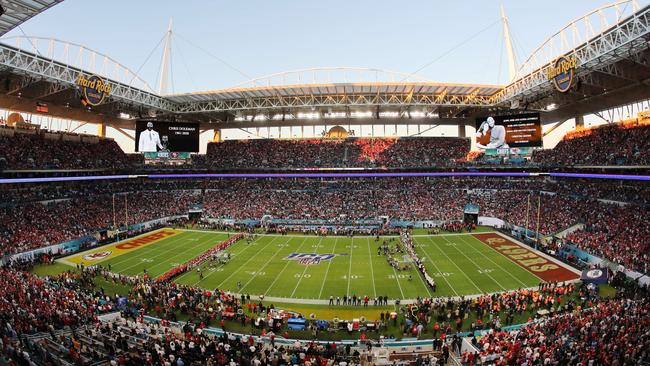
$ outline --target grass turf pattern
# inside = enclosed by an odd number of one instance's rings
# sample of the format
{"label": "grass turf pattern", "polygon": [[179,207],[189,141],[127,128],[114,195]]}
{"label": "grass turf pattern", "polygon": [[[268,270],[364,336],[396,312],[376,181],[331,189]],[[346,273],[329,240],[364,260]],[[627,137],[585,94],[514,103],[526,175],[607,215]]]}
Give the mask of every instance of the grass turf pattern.
{"label": "grass turf pattern", "polygon": [[[390,299],[410,299],[427,296],[455,296],[485,293],[537,286],[541,279],[469,234],[457,235],[434,235],[413,237],[417,253],[438,285],[435,293],[431,292],[415,269],[399,271],[389,265],[384,255],[377,255],[377,250],[383,239],[376,241],[374,237],[329,237],[260,235],[251,243],[241,240],[226,250],[233,256],[227,264],[219,265],[206,263],[202,266],[203,280],[195,269],[176,278],[176,283],[248,294],[255,298],[260,295],[284,298],[326,300],[333,296],[386,296]],[[228,234],[194,231],[186,231],[177,235],[100,263],[107,268],[110,263],[112,271],[129,275],[142,275],[145,267],[151,277],[156,277],[173,267],[193,258],[227,238]],[[336,255],[330,259],[307,265],[297,260],[288,260],[292,253]]]}

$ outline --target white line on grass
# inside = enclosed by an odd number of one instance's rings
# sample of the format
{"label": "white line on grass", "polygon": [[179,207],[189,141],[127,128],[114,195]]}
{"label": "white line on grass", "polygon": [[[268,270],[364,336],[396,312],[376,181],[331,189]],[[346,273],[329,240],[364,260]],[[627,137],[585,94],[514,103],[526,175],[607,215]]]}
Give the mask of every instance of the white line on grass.
{"label": "white line on grass", "polygon": [[[320,299],[321,298],[325,283],[326,283],[327,277],[331,264],[334,259],[335,258],[332,258],[328,261],[328,265],[322,283],[318,298]],[[335,252],[336,246],[338,239],[338,237],[336,237],[334,245],[331,254],[334,254]]]}
{"label": "white line on grass", "polygon": [[[221,288],[222,285],[233,276],[238,273],[241,269],[245,267],[250,261],[256,257],[266,249],[271,243],[275,241],[275,238],[270,241],[260,250],[254,255],[252,256],[243,264],[235,271],[234,271],[226,278],[219,283],[215,288]],[[257,238],[256,243],[258,239]]]}
{"label": "white line on grass", "polygon": [[391,267],[394,273],[395,279],[397,283],[401,294],[401,298],[403,299],[405,298],[401,285],[399,281],[399,277],[394,267],[391,264],[390,268]]}
{"label": "white line on grass", "polygon": [[431,296],[435,296],[434,295],[431,291],[431,290],[424,280],[423,277],[423,276],[417,268],[415,268],[416,273],[416,277],[419,278],[420,281],[429,295]]}
{"label": "white line on grass", "polygon": [[[215,273],[218,272],[217,269],[221,268],[227,265],[229,263],[224,263],[219,266],[214,270],[210,271],[201,281],[202,281],[206,279]],[[233,253],[233,257],[236,253],[237,256],[241,254],[251,247],[248,245],[242,245],[243,250],[242,248],[239,252]],[[188,271],[180,277],[179,276],[178,280],[184,276],[188,275],[191,273]]]}
{"label": "white line on grass", "polygon": [[[254,275],[252,275],[250,279],[238,290],[239,292],[244,293],[244,290],[249,283],[254,279],[257,277],[257,273],[258,273],[262,270],[276,257],[278,253],[282,251],[284,247],[280,246],[278,246],[278,250],[271,256],[259,270],[255,270]],[[276,237],[271,240],[271,243],[275,241],[278,238]]]}
{"label": "white line on grass", "polygon": [[[232,256],[238,255],[242,253],[247,249],[251,247],[247,245],[240,245],[240,250],[236,252],[232,252],[231,255]],[[204,280],[215,272],[217,272],[217,269],[224,267],[227,263],[222,263],[213,270],[208,273],[203,279]],[[176,282],[180,281],[183,277],[190,275],[193,271],[188,271],[176,278]],[[202,281],[202,280],[197,281],[199,282],[194,283],[194,286],[195,285]],[[205,266],[201,266],[202,269]]]}
{"label": "white line on grass", "polygon": [[[291,294],[290,297],[293,297],[304,275],[309,267],[308,265],[305,265],[305,267],[302,274],[298,280],[298,281]],[[322,242],[323,237],[320,237],[322,238],[318,241],[317,247],[318,249],[318,245]]]}
{"label": "white line on grass", "polygon": [[119,256],[111,258],[107,258],[107,260],[112,259],[123,257],[122,260],[116,261],[111,263],[111,266],[115,266],[129,261],[133,259],[142,257],[148,254],[155,253],[162,251],[166,253],[170,251],[168,248],[171,243],[174,243],[186,238],[182,233],[175,237],[170,237],[147,245],[125,253]]}
{"label": "white line on grass", "polygon": [[[160,257],[169,254],[179,249],[175,247],[173,247],[161,253],[147,258],[153,260]],[[155,268],[161,265],[170,263],[169,260],[175,257],[171,258],[167,258],[159,263],[147,268],[147,272],[151,272],[151,268]],[[123,273],[134,267],[141,265],[141,262],[138,261],[136,264],[120,270],[119,273]],[[203,240],[198,242],[191,246],[190,251],[204,244]],[[140,257],[133,257],[129,259],[134,259]],[[187,251],[190,248],[186,248]]]}
{"label": "white line on grass", "polygon": [[[273,281],[269,286],[264,293],[265,297],[269,291],[277,281],[277,280],[281,278],[283,273],[292,261],[287,260],[282,270],[278,273]],[[307,242],[307,237],[303,237],[302,241],[298,248],[296,252],[300,252],[301,249],[305,242]]]}
{"label": "white line on grass", "polygon": [[[455,296],[459,296],[459,295],[455,289],[451,284],[446,277],[442,275],[442,272],[431,257],[430,258],[429,254],[425,248],[424,250],[424,246],[421,246],[422,250],[423,251],[425,255],[433,265],[438,273],[440,274],[443,279],[448,285],[451,290],[457,295]],[[434,244],[432,243],[432,245],[436,245]]]}
{"label": "white line on grass", "polygon": [[[478,265],[475,261],[468,256],[462,251],[457,248],[455,244],[445,237],[443,237],[447,242],[453,244],[452,247],[470,261],[471,261],[478,270],[483,270],[487,269],[482,267]],[[504,286],[491,275],[487,272],[483,273],[488,277],[503,290],[507,290],[509,289],[505,286]]]}
{"label": "white line on grass", "polygon": [[369,237],[367,237],[367,241],[368,251],[370,263],[371,275],[373,286],[374,295],[375,299],[377,297],[377,293],[375,283],[374,272],[373,265],[372,252],[371,250]]}
{"label": "white line on grass", "polygon": [[[133,252],[125,253],[115,258],[123,257],[121,260],[110,263],[112,267],[116,267],[123,263],[126,263],[134,259],[144,257],[148,255],[155,254],[153,257],[145,257],[150,259],[158,256],[164,254],[166,254],[177,248],[171,246],[171,244],[179,241],[184,238],[180,237],[172,238],[167,242],[163,241],[152,243],[147,246],[135,249]],[[122,273],[119,270],[118,273]]]}
{"label": "white line on grass", "polygon": [[440,248],[429,238],[429,239],[438,250],[439,251],[458,269],[479,292],[480,293],[484,293],[477,285],[451,258]]}
{"label": "white line on grass", "polygon": [[348,277],[347,291],[346,293],[349,298],[350,295],[350,287],[352,262],[352,253],[354,246],[353,241],[354,243],[354,239],[351,239],[350,244],[349,268]]}
{"label": "white line on grass", "polygon": [[[524,287],[527,287],[528,285],[522,281],[516,276],[515,276],[509,271],[508,271],[486,255],[481,251],[477,249],[476,251],[480,254],[486,259],[491,262],[500,269],[518,282]],[[483,243],[479,241],[482,245],[487,247],[493,250],[500,255],[503,256],[503,255],[490,246]],[[463,240],[462,238],[463,242],[467,243],[464,238]],[[473,240],[478,240],[475,238],[473,238]]]}

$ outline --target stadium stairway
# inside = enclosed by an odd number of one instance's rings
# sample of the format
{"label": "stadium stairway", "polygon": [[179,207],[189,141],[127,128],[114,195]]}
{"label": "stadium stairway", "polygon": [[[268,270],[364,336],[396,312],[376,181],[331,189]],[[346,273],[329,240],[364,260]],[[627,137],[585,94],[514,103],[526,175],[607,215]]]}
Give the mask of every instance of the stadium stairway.
{"label": "stadium stairway", "polygon": [[565,238],[567,235],[579,230],[581,230],[585,228],[585,224],[581,223],[577,223],[553,235],[550,236],[552,237]]}

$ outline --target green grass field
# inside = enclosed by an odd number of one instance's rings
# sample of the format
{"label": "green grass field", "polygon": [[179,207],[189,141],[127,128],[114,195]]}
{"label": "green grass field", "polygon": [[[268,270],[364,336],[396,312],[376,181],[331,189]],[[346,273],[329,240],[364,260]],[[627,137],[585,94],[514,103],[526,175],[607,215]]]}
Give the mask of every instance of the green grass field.
{"label": "green grass field", "polygon": [[204,232],[184,232],[177,235],[148,246],[143,247],[126,254],[108,259],[100,263],[105,267],[111,266],[111,271],[122,274],[129,275],[142,275],[146,269],[150,277],[157,277],[174,267],[179,265],[199,255],[227,238],[227,234]]}
{"label": "green grass field", "polygon": [[[225,265],[206,263],[202,266],[203,280],[195,270],[175,278],[178,283],[212,289],[216,288],[249,295],[289,299],[328,300],[330,296],[386,296],[390,299],[410,299],[427,296],[455,296],[485,293],[535,286],[540,282],[539,278],[469,234],[459,235],[432,235],[414,236],[418,256],[424,260],[427,270],[436,280],[438,287],[435,294],[428,289],[423,279],[415,269],[399,271],[389,265],[385,256],[377,254],[377,249],[381,242],[372,237],[329,237],[260,235],[251,243],[241,240],[227,249],[233,258]],[[115,272],[130,275],[142,275],[145,268],[151,277],[157,277],[170,269],[195,257],[227,238],[228,234],[203,231],[186,231],[177,235],[99,263]],[[287,258],[293,253],[335,254],[333,258],[308,265]]]}

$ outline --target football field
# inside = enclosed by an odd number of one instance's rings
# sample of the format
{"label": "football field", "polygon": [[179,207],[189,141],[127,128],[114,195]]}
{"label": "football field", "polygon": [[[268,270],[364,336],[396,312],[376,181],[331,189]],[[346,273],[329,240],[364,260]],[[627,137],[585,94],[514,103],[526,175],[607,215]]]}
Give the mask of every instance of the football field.
{"label": "football field", "polygon": [[[367,296],[371,297],[386,296],[390,299],[411,299],[430,296],[459,296],[494,292],[536,286],[545,279],[544,272],[534,272],[549,267],[571,280],[573,272],[493,233],[482,234],[414,235],[415,250],[438,285],[435,293],[425,285],[424,279],[415,268],[399,270],[390,265],[386,256],[377,254],[383,240],[393,238],[389,245],[395,245],[399,237],[385,237],[377,241],[375,237],[325,237],[289,235],[258,235],[254,241],[240,240],[225,250],[231,258],[224,264],[208,261],[201,266],[202,280],[196,269],[174,278],[177,283],[211,289],[221,289],[237,293],[276,298],[302,300],[327,300],[331,296]],[[145,269],[154,278],[202,253],[228,238],[229,234],[213,232],[165,229],[169,234],[143,246],[116,256],[101,259],[96,262],[114,272],[129,275],[142,275]],[[111,251],[103,250],[102,255]],[[398,253],[397,258],[405,257]]]}

